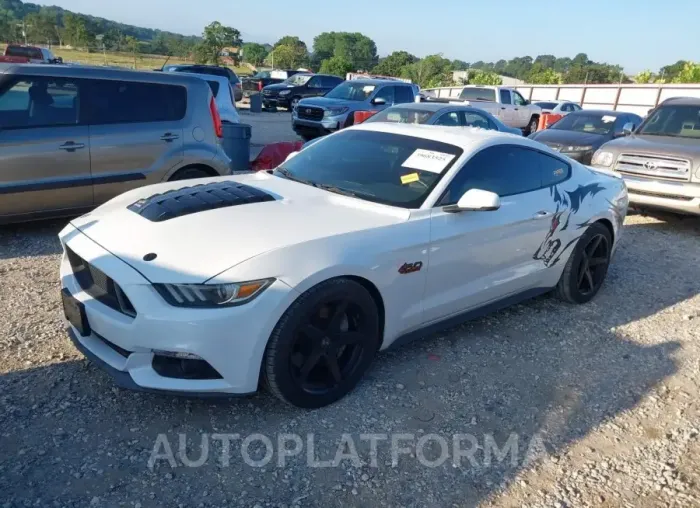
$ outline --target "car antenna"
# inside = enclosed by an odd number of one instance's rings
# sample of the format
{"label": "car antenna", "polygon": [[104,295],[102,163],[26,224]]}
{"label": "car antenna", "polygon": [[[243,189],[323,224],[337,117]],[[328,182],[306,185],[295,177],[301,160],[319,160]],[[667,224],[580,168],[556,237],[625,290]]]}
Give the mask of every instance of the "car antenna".
{"label": "car antenna", "polygon": [[162,72],[165,66],[168,62],[170,60],[171,56],[168,56],[165,61],[161,67],[160,71],[161,70]]}

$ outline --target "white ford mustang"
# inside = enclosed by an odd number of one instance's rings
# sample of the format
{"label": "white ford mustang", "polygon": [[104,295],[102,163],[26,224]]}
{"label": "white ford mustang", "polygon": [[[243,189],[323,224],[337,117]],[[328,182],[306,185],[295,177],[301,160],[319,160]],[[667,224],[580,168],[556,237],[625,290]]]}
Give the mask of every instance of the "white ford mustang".
{"label": "white ford mustang", "polygon": [[446,326],[551,290],[567,302],[587,303],[599,291],[621,234],[628,203],[624,181],[586,167],[526,138],[491,131],[374,123],[343,130],[302,150],[273,172],[161,184],[129,191],[69,224],[59,235],[65,251],[61,264],[62,298],[71,338],[81,351],[112,374],[118,384],[136,389],[203,395],[251,393],[262,380],[277,397],[300,407],[320,407],[339,399],[356,385],[379,350],[423,335],[427,329]]}

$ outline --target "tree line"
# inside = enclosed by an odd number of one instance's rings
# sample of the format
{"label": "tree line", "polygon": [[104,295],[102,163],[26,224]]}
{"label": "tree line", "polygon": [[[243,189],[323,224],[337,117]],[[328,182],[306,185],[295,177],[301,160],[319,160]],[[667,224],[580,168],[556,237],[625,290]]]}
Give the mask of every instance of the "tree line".
{"label": "tree line", "polygon": [[621,66],[592,60],[583,52],[571,58],[551,55],[527,56],[494,62],[450,60],[439,54],[420,58],[405,51],[396,51],[380,59],[374,40],[360,32],[326,32],[315,37],[311,49],[297,36],[289,35],[282,37],[273,45],[242,41],[240,31],[216,21],[205,27],[201,37],[183,35],[118,23],[101,18],[73,13],[58,7],[46,7],[15,0],[0,0],[0,42],[27,42],[45,45],[67,45],[89,51],[123,51],[189,58],[200,63],[220,63],[222,50],[227,47],[241,48],[239,54],[233,56],[256,67],[263,65],[279,68],[309,68],[315,71],[343,76],[350,72],[363,71],[381,75],[407,78],[423,87],[447,86],[454,84],[452,71],[465,71],[460,83],[501,85],[501,76],[508,76],[536,84],[662,82],[700,83],[700,64],[682,61],[662,67],[658,72],[645,71],[633,77],[625,75]]}

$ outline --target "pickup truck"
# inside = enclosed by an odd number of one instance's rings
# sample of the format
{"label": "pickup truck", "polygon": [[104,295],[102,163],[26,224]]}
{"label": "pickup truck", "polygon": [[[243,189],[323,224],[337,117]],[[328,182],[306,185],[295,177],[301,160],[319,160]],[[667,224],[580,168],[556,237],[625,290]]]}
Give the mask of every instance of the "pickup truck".
{"label": "pickup truck", "polygon": [[494,86],[468,85],[464,87],[458,98],[437,98],[429,96],[425,99],[430,102],[437,102],[466,104],[486,111],[496,117],[507,126],[521,129],[526,136],[537,131],[539,119],[542,112],[540,107],[532,104],[513,88]]}
{"label": "pickup truck", "polygon": [[271,71],[261,71],[250,77],[242,79],[242,83],[243,97],[248,97],[252,94],[262,92],[263,88],[268,85],[281,83],[290,77],[300,72],[296,70],[273,70]]}
{"label": "pickup truck", "polygon": [[48,64],[63,63],[62,58],[54,56],[50,50],[43,48],[30,46],[16,45],[8,45],[5,50],[4,55],[0,57],[0,63],[44,63]]}

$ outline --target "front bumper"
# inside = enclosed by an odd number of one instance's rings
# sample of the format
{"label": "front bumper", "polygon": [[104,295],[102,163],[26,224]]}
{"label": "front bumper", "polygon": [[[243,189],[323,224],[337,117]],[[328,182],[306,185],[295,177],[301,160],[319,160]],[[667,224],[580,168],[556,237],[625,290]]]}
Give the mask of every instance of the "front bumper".
{"label": "front bumper", "polygon": [[678,213],[694,215],[700,215],[700,183],[694,182],[679,182],[650,178],[639,177],[623,174],[623,178],[628,189],[630,206],[653,208]]}
{"label": "front bumper", "polygon": [[285,96],[267,96],[263,95],[262,101],[265,108],[278,107],[289,108],[290,106],[289,97]]}
{"label": "front bumper", "polygon": [[[262,358],[269,337],[280,316],[297,295],[291,288],[278,279],[259,297],[245,305],[219,309],[186,309],[173,307],[166,303],[147,279],[127,264],[104,249],[69,224],[60,234],[61,243],[118,283],[136,310],[136,317],[131,317],[103,304],[83,290],[74,275],[68,258],[64,253],[60,268],[61,286],[84,306],[90,328],[89,336],[81,336],[78,329],[67,323],[70,335],[77,348],[112,376],[118,385],[134,389],[196,396],[217,394],[222,395],[245,394],[257,391]],[[196,356],[208,364],[217,375],[205,379],[166,374],[156,364],[165,357],[158,353],[162,351]]]}
{"label": "front bumper", "polygon": [[292,119],[292,128],[298,135],[312,137],[320,137],[335,132],[343,127],[347,118],[347,114],[338,116],[325,118],[319,121],[301,119],[293,112]]}

